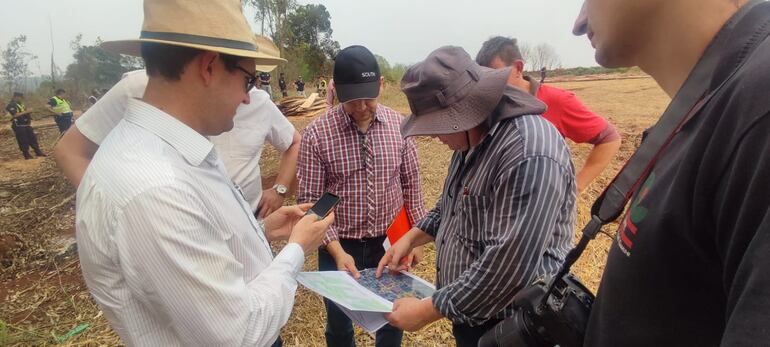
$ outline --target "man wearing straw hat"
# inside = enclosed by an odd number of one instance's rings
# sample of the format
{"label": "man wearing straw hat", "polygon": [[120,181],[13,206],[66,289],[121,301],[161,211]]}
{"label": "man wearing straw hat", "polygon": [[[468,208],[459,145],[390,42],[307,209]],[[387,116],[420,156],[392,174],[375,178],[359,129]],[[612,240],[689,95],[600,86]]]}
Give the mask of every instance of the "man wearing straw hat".
{"label": "man wearing straw hat", "polygon": [[[239,185],[251,207],[259,217],[263,218],[281,206],[296,175],[296,165],[300,139],[299,134],[290,122],[282,114],[264,91],[254,88],[249,93],[250,103],[240,105],[236,111],[233,130],[210,138],[221,158],[229,175],[235,183]],[[102,141],[123,117],[129,100],[143,95],[149,79],[143,69],[128,73],[91,108],[78,119],[73,131],[66,133],[56,146],[54,156],[65,174],[76,186],[80,181],[88,164]],[[272,188],[263,190],[259,162],[265,142],[268,142],[281,152],[281,160],[279,170]],[[256,36],[258,51],[265,54],[259,61],[269,65],[258,65],[256,69],[271,70],[278,64],[287,61],[279,56],[278,48],[266,37]]]}
{"label": "man wearing straw hat", "polygon": [[441,197],[430,214],[386,252],[378,267],[378,276],[386,264],[391,269],[403,268],[398,261],[416,247],[434,240],[437,251],[437,290],[429,300],[406,298],[395,301],[392,313],[387,316],[390,324],[408,331],[414,331],[444,316],[452,321],[457,346],[476,346],[481,335],[502,319],[513,314],[513,296],[537,277],[557,272],[571,246],[575,213],[575,176],[568,149],[557,129],[539,115],[545,110],[544,104],[524,91],[506,85],[510,69],[494,70],[477,65],[463,49],[447,46],[432,52],[426,60],[409,68],[400,83],[413,113],[402,123],[402,136],[434,136],[454,151]]}
{"label": "man wearing straw hat", "polygon": [[[249,93],[258,79],[252,73],[262,57],[258,52],[238,1],[148,0],[144,3],[144,24],[139,40],[104,42],[105,49],[128,54],[142,53],[149,78],[143,98],[129,100],[124,118],[105,138],[87,169],[78,189],[76,222],[78,247],[84,278],[93,297],[125,344],[131,346],[269,346],[277,339],[280,329],[288,320],[297,284],[295,278],[304,261],[304,254],[317,247],[333,217],[323,219],[310,215],[302,218],[309,205],[281,208],[263,221],[257,221],[239,189],[227,176],[218,154],[206,137],[218,135],[232,128],[235,111],[239,104],[250,102]],[[289,239],[287,244],[274,259],[267,239]]]}

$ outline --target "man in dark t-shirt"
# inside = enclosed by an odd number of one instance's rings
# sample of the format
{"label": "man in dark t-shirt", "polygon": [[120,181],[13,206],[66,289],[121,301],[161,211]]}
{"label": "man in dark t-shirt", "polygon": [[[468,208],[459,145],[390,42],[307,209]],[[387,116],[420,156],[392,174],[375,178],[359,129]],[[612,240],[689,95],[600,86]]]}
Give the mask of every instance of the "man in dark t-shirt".
{"label": "man in dark t-shirt", "polygon": [[298,96],[300,96],[305,97],[305,93],[304,89],[305,87],[305,83],[302,78],[302,76],[298,76],[298,80],[294,82],[297,92]]}
{"label": "man in dark t-shirt", "polygon": [[271,80],[271,76],[269,72],[261,72],[259,75],[259,80],[260,84],[259,88],[267,92],[271,99],[272,99],[272,91],[270,85]]}
{"label": "man in dark t-shirt", "polygon": [[33,159],[29,152],[29,147],[32,147],[37,157],[46,157],[39,147],[38,141],[31,124],[32,120],[31,115],[31,111],[26,109],[26,107],[23,103],[23,94],[15,91],[11,102],[7,105],[5,109],[12,117],[11,123],[11,127],[14,133],[19,147],[25,159]]}
{"label": "man in dark t-shirt", "polygon": [[770,342],[770,154],[770,73],[766,65],[770,58],[770,3],[763,1],[735,1],[713,0],[667,2],[641,0],[637,1],[587,1],[575,25],[575,34],[587,34],[596,50],[596,60],[605,67],[638,66],[651,75],[673,100],[667,114],[683,118],[697,104],[704,105],[675,132],[634,194],[609,253],[607,263],[591,314],[584,343],[589,346],[761,346]]}

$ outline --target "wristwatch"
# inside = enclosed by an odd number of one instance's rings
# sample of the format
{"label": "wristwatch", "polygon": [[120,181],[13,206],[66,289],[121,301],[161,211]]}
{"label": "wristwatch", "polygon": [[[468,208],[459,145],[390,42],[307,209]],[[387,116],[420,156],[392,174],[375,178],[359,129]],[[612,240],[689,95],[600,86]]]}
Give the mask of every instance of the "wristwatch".
{"label": "wristwatch", "polygon": [[275,190],[280,196],[285,197],[288,192],[288,188],[284,185],[280,184],[276,184],[271,188],[275,189]]}

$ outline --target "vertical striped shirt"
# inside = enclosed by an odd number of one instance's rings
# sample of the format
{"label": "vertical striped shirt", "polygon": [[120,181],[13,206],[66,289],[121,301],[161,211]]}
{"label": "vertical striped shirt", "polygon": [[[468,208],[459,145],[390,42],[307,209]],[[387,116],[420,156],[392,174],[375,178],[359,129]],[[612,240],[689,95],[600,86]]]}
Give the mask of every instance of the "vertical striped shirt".
{"label": "vertical striped shirt", "polygon": [[496,123],[481,143],[468,153],[456,152],[452,158],[442,194],[436,206],[417,227],[434,237],[437,249],[437,290],[433,295],[434,306],[455,324],[479,325],[492,318],[509,317],[512,313],[512,299],[519,289],[532,283],[537,277],[554,273],[562,263],[571,245],[575,215],[575,200],[576,192],[573,167],[567,147],[558,131],[542,116],[526,115]]}
{"label": "vertical striped shirt", "polygon": [[237,187],[228,178],[211,142],[175,118],[139,100],[130,99],[125,117],[105,139],[88,168],[78,189],[76,223],[78,249],[84,278],[93,297],[124,344],[131,346],[270,346],[290,316],[297,284],[295,278],[304,261],[303,249],[295,243],[288,244],[274,259],[263,229]]}
{"label": "vertical striped shirt", "polygon": [[421,220],[426,214],[422,197],[416,147],[413,139],[403,139],[400,132],[401,115],[389,108],[379,104],[368,132],[360,131],[353,119],[344,112],[341,104],[329,109],[325,115],[316,119],[306,128],[301,141],[298,163],[298,179],[299,185],[297,197],[298,202],[314,202],[325,192],[331,192],[341,197],[335,212],[335,219],[324,240],[324,244],[340,239],[358,239],[382,236],[403,205],[412,223]]}

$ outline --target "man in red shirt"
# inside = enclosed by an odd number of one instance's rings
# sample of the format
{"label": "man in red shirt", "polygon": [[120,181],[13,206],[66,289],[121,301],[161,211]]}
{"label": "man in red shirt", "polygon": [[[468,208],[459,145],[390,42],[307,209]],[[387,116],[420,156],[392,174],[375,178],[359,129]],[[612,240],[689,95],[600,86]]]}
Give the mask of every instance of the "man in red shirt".
{"label": "man in red shirt", "polygon": [[589,110],[572,92],[543,84],[524,75],[524,62],[515,39],[498,36],[485,41],[475,59],[479,65],[497,69],[508,67],[512,67],[511,73],[508,80],[508,84],[530,93],[542,101],[547,105],[547,109],[543,116],[553,124],[563,136],[577,143],[589,143],[594,146],[589,155],[584,165],[576,174],[577,188],[578,192],[582,192],[608,165],[621,146],[621,137],[615,127],[605,119]]}

